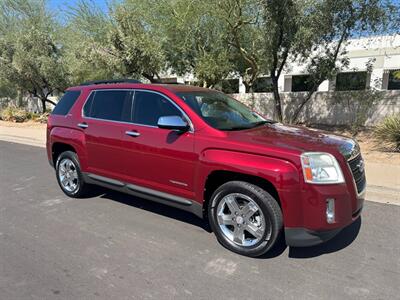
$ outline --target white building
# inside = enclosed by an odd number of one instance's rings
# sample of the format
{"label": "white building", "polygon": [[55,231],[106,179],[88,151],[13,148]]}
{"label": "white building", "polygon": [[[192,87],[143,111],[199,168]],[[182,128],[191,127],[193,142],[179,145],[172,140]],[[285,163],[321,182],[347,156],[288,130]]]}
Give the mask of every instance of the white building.
{"label": "white building", "polygon": [[[353,90],[361,90],[370,87],[380,90],[400,90],[400,80],[395,78],[393,74],[400,69],[400,35],[393,36],[376,36],[349,40],[346,45],[347,54],[346,55],[349,59],[349,66],[343,69],[334,80],[325,80],[319,87],[318,91]],[[280,92],[300,92],[308,90],[306,82],[307,78],[306,65],[295,62],[290,62],[280,76],[278,83]],[[245,86],[240,78],[226,80],[222,86],[222,90],[227,93],[246,93]],[[258,79],[253,87],[255,92],[271,92],[271,82],[269,77],[265,76]],[[182,78],[171,77],[166,80],[172,82],[191,82],[195,81],[192,74]],[[367,68],[369,63],[371,68]]]}
{"label": "white building", "polygon": [[[393,75],[395,71],[400,70],[400,36],[380,36],[355,39],[349,40],[346,47],[347,53],[346,55],[349,59],[349,66],[340,73],[335,80],[326,80],[320,85],[318,91],[328,91],[348,89],[363,89],[369,87],[381,90],[396,89],[400,89],[400,80],[396,80]],[[279,81],[279,88],[281,92],[286,92],[299,91],[295,81],[301,81],[299,77],[306,75],[305,65],[294,63],[290,65],[290,72],[283,73]],[[368,72],[368,64],[371,64],[371,68],[372,72]],[[357,80],[358,78],[358,82],[348,82]]]}

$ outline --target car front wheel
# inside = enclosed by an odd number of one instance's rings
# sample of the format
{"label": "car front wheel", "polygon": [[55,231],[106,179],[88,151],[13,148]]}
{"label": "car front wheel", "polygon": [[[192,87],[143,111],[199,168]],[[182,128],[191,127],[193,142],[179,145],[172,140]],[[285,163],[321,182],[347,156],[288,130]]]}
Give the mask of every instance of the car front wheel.
{"label": "car front wheel", "polygon": [[213,194],[210,202],[209,213],[210,225],[218,240],[222,245],[230,250],[245,256],[257,257],[267,252],[276,242],[282,230],[283,223],[282,218],[282,213],[278,203],[269,193],[257,186],[243,181],[231,181],[220,186]]}

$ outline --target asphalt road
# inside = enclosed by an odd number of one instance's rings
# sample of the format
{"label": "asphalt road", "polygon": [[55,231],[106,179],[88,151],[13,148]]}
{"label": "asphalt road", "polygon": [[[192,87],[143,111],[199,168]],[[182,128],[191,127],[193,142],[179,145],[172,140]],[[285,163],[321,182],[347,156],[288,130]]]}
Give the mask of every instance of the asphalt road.
{"label": "asphalt road", "polygon": [[58,187],[53,171],[48,164],[44,149],[0,141],[0,299],[229,299],[400,299],[400,206],[367,202],[361,221],[354,224],[325,245],[308,248],[291,248],[279,247],[270,255],[257,259],[242,257],[230,252],[219,245],[202,221],[187,213],[148,201],[114,192],[99,189],[96,196],[80,200],[67,198]]}

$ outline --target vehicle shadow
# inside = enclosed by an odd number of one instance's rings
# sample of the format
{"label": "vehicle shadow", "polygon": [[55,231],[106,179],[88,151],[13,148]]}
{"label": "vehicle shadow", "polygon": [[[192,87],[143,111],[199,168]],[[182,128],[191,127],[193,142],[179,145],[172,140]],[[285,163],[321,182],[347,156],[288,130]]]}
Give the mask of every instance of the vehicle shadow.
{"label": "vehicle shadow", "polygon": [[[90,194],[86,198],[98,197],[114,201],[137,208],[145,210],[152,213],[160,215],[196,226],[204,230],[209,233],[213,233],[207,221],[203,220],[188,212],[172,207],[127,194],[122,193],[98,186],[94,186]],[[309,247],[289,247],[288,257],[302,259],[311,258],[338,251],[347,247],[356,239],[360,230],[362,221],[360,216],[360,218],[350,225],[342,230],[339,234],[330,240],[322,244]],[[255,259],[271,259],[282,255],[288,247],[285,242],[284,234],[283,233],[273,248],[263,255]]]}
{"label": "vehicle shadow", "polygon": [[93,192],[86,198],[93,197],[98,197],[114,201],[137,208],[141,209],[173,219],[190,224],[194,225],[201,228],[210,233],[212,232],[207,222],[188,212],[172,207],[159,203],[147,200],[142,198],[127,194],[126,194],[97,186],[93,188]]}
{"label": "vehicle shadow", "polygon": [[284,253],[287,248],[286,242],[285,241],[284,234],[282,234],[278,239],[276,242],[276,243],[268,252],[263,255],[259,257],[256,258],[258,259],[271,259],[280,256]]}
{"label": "vehicle shadow", "polygon": [[301,258],[299,259],[311,258],[338,251],[345,248],[351,244],[355,240],[359,233],[361,227],[362,221],[360,216],[355,222],[345,228],[336,236],[330,240],[322,244],[314,246],[308,247],[290,247],[289,252],[289,257],[292,258]]}

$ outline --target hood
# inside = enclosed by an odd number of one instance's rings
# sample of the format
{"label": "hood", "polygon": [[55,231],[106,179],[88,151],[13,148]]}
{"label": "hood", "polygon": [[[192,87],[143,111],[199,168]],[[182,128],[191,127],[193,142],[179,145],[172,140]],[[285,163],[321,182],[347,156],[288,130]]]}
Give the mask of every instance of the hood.
{"label": "hood", "polygon": [[272,124],[268,124],[247,130],[235,131],[228,132],[229,137],[239,142],[243,142],[279,148],[283,148],[291,150],[296,150],[300,152],[312,151],[316,152],[320,151],[325,152],[339,151],[348,161],[359,154],[359,147],[356,141],[350,138],[310,128],[299,126],[291,126],[278,123],[274,123]]}

